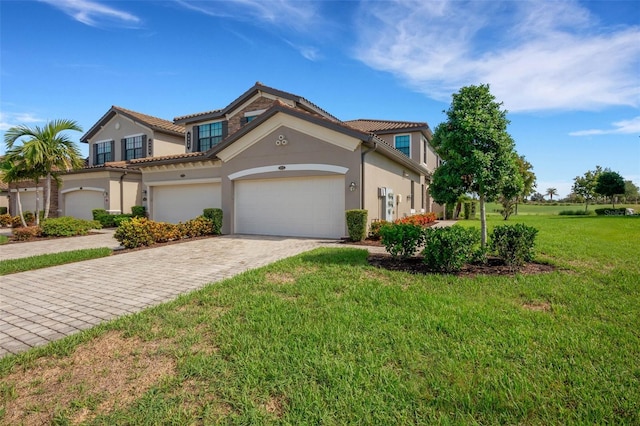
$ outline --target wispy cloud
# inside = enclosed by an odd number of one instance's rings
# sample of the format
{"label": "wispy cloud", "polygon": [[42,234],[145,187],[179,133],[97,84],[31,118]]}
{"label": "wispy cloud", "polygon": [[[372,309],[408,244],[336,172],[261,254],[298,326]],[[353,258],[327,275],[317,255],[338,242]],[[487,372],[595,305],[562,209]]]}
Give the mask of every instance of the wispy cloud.
{"label": "wispy cloud", "polygon": [[94,0],[39,0],[61,10],[76,20],[89,26],[96,27],[116,26],[121,27],[138,28],[141,24],[141,19],[133,14],[128,12],[111,7]]}
{"label": "wispy cloud", "polygon": [[357,29],[359,38],[354,54],[359,60],[375,69],[391,72],[411,86],[433,98],[445,101],[463,85],[489,83],[493,94],[511,111],[572,110],[594,110],[614,105],[637,106],[640,101],[640,76],[637,71],[640,64],[640,26],[606,29],[583,7],[573,1],[538,2],[534,1],[503,2],[394,0],[384,2],[362,1]]}
{"label": "wispy cloud", "polygon": [[569,133],[570,136],[589,136],[596,135],[619,134],[638,134],[640,137],[640,116],[638,116],[629,120],[624,120],[612,123],[613,128],[607,129],[598,129],[582,130]]}
{"label": "wispy cloud", "polygon": [[37,114],[29,112],[14,112],[0,111],[0,131],[5,131],[12,127],[20,125],[27,125],[35,123],[42,123],[47,121],[37,116]]}

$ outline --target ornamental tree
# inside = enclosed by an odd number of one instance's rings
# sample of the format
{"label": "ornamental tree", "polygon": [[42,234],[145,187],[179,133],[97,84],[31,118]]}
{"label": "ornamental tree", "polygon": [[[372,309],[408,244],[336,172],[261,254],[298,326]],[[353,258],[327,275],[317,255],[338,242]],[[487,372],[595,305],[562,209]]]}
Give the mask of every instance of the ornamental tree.
{"label": "ornamental tree", "polygon": [[583,176],[577,176],[574,180],[574,184],[572,188],[573,193],[582,197],[585,201],[585,211],[587,211],[589,203],[597,194],[595,190],[597,182],[599,176],[602,172],[602,168],[600,166],[596,166],[596,169],[592,171],[590,170],[586,172]]}
{"label": "ornamental tree", "polygon": [[608,170],[604,170],[599,176],[595,188],[595,192],[601,195],[612,198],[611,199],[614,210],[615,208],[615,195],[621,195],[625,193],[625,185],[624,180],[619,173]]}
{"label": "ornamental tree", "polygon": [[447,121],[438,125],[435,130],[432,145],[444,162],[434,173],[430,189],[433,199],[439,203],[454,203],[460,195],[471,192],[478,194],[480,203],[481,239],[484,248],[487,239],[486,220],[486,202],[494,200],[504,192],[515,195],[522,193],[523,183],[515,159],[514,141],[507,131],[509,121],[506,117],[507,111],[502,109],[502,103],[498,103],[490,92],[488,85],[462,87],[459,92],[452,95],[451,107],[446,111]]}

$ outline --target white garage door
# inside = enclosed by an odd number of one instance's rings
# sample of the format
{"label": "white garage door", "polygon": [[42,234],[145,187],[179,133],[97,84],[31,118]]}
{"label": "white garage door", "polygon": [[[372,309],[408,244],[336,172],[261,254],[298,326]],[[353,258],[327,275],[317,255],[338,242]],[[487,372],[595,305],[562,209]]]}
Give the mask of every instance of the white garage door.
{"label": "white garage door", "polygon": [[306,177],[283,179],[268,179],[239,181],[235,183],[235,232],[245,234],[338,238],[345,234],[344,187],[344,176],[323,176],[321,177]]}
{"label": "white garage door", "polygon": [[189,184],[179,185],[157,186],[152,186],[152,210],[153,220],[157,221],[173,223],[183,222],[196,217],[202,215],[205,208],[221,208],[221,188],[220,183],[205,183],[203,184]]}
{"label": "white garage door", "polygon": [[96,191],[79,190],[70,192],[64,194],[64,212],[65,216],[70,216],[82,219],[93,220],[92,209],[104,209],[104,202],[103,193]]}

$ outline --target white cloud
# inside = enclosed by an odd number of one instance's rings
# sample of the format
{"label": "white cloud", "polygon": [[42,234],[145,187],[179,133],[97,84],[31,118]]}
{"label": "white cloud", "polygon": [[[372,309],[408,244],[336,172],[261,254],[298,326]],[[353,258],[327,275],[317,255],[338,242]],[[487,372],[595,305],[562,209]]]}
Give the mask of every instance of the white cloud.
{"label": "white cloud", "polygon": [[74,19],[89,26],[96,27],[101,27],[107,25],[113,25],[137,28],[141,23],[141,19],[130,13],[105,5],[93,0],[39,0],[57,8],[69,15]]}
{"label": "white cloud", "polygon": [[572,110],[594,110],[614,105],[637,106],[640,102],[640,76],[637,71],[640,61],[640,26],[611,29],[602,28],[588,10],[573,1],[538,2],[530,1],[507,2],[394,0],[385,2],[365,1],[361,6],[357,31],[360,37],[354,54],[359,60],[373,68],[393,73],[412,87],[436,99],[449,101],[451,93],[457,92],[462,85],[489,83],[493,94],[511,111]]}
{"label": "white cloud", "polygon": [[588,136],[595,135],[618,134],[636,134],[640,135],[640,116],[638,116],[629,120],[624,120],[612,123],[613,128],[609,129],[593,129],[577,131],[569,133],[570,136]]}
{"label": "white cloud", "polygon": [[38,117],[35,113],[25,112],[5,112],[0,112],[0,131],[5,131],[13,127],[20,125],[28,125],[34,123],[42,123],[47,121],[43,119]]}

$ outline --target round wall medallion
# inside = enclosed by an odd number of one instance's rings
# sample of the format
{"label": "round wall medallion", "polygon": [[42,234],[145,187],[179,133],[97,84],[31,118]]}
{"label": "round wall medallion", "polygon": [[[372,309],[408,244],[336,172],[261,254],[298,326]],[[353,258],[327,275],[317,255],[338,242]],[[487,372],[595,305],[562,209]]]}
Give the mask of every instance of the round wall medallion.
{"label": "round wall medallion", "polygon": [[121,126],[120,123],[121,122],[116,122],[115,125],[115,129],[118,130],[119,130]]}

